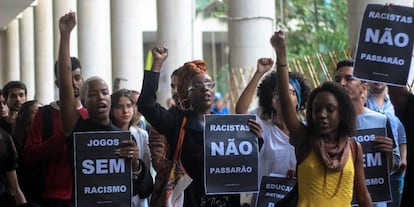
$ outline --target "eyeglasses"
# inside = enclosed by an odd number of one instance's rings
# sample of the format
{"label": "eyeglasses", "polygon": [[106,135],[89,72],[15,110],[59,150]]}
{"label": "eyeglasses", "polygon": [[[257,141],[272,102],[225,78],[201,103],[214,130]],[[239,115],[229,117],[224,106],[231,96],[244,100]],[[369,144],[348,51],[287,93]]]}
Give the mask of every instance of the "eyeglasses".
{"label": "eyeglasses", "polygon": [[215,85],[215,83],[213,82],[208,82],[206,83],[195,83],[191,85],[188,89],[188,91],[193,90],[209,89],[212,90],[210,89],[214,89]]}
{"label": "eyeglasses", "polygon": [[[296,90],[292,89],[289,89],[288,93],[289,91],[289,95],[294,96],[296,96]],[[273,97],[278,97],[279,96],[279,92],[278,91],[274,91],[273,93]]]}

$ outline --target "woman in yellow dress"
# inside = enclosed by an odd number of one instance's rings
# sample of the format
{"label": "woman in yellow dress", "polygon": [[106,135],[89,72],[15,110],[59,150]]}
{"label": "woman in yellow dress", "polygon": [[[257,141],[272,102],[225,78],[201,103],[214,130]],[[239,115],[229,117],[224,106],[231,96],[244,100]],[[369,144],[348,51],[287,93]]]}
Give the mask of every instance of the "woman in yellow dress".
{"label": "woman in yellow dress", "polygon": [[[363,158],[361,145],[352,140],[351,136],[355,135],[356,129],[356,114],[350,99],[344,88],[337,84],[332,82],[325,83],[318,87],[310,94],[307,105],[306,118],[307,126],[299,121],[293,108],[289,96],[289,88],[288,68],[286,54],[285,37],[283,31],[273,33],[271,41],[277,55],[277,80],[280,103],[283,109],[282,113],[290,133],[290,143],[295,146],[296,155],[298,162],[298,170],[297,174],[299,195],[297,207],[347,207],[351,206],[352,199],[354,192],[359,206],[372,206],[371,198],[365,184],[365,177],[363,167]],[[354,148],[355,158],[353,160],[353,153],[351,148]]]}

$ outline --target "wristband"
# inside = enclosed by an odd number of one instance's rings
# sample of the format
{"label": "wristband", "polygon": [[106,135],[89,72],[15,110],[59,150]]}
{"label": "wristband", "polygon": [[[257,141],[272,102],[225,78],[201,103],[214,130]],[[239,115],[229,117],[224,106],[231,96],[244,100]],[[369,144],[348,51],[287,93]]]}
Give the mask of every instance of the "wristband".
{"label": "wristband", "polygon": [[277,64],[276,62],[277,67],[287,67],[289,65],[285,64],[281,64],[277,62]]}

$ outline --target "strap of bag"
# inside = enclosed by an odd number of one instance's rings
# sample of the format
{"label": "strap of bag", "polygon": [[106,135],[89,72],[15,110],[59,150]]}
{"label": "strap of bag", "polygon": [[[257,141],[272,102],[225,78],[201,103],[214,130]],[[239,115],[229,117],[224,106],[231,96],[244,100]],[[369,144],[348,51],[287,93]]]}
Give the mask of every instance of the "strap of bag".
{"label": "strap of bag", "polygon": [[45,141],[51,137],[53,133],[53,126],[51,106],[50,105],[46,105],[44,106],[39,108],[40,112],[42,113],[43,123],[43,141]]}
{"label": "strap of bag", "polygon": [[185,134],[185,127],[184,127],[187,121],[187,119],[184,115],[180,129],[179,136],[174,154],[173,159],[181,163],[181,156],[182,146]]}
{"label": "strap of bag", "polygon": [[354,166],[358,161],[358,147],[356,141],[352,138],[350,138],[350,142],[351,142],[350,144],[351,152],[354,163]]}

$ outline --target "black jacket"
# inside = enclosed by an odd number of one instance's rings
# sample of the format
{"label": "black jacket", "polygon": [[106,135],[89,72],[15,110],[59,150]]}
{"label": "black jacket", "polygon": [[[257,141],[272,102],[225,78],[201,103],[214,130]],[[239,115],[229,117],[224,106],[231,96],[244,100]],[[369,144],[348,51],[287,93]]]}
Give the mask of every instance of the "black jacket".
{"label": "black jacket", "polygon": [[[193,182],[186,188],[184,198],[184,206],[192,207],[201,206],[201,199],[206,200],[204,185],[204,141],[203,137],[204,129],[194,114],[190,111],[187,112],[181,111],[176,108],[168,110],[164,108],[158,103],[156,101],[156,94],[158,87],[159,78],[160,74],[152,71],[145,71],[142,90],[137,104],[140,112],[146,119],[159,133],[163,134],[167,137],[168,147],[168,158],[172,158],[178,139],[182,121],[184,116],[187,116],[187,121],[184,127],[186,129],[182,148],[181,161],[186,171],[193,180]],[[239,203],[239,195],[233,196],[235,201]]]}

